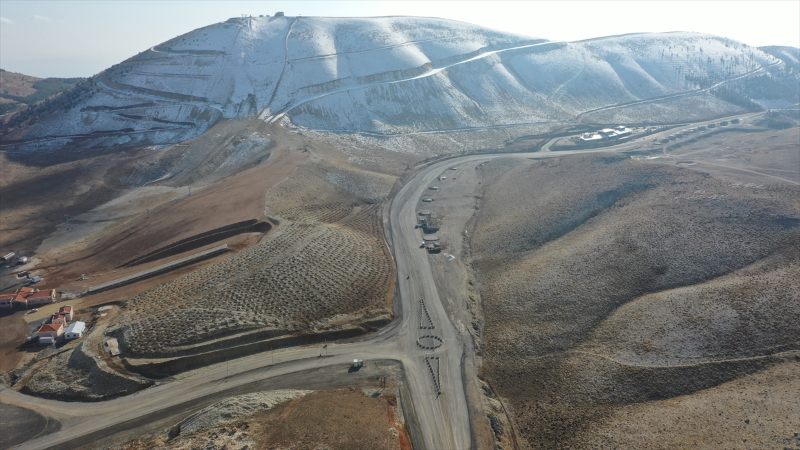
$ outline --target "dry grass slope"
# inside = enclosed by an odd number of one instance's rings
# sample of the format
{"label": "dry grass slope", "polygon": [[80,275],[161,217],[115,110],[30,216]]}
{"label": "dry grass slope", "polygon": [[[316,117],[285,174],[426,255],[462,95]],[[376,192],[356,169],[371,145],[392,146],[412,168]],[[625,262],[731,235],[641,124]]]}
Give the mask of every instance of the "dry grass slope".
{"label": "dry grass slope", "polygon": [[483,280],[482,298],[486,319],[483,350],[490,382],[509,405],[526,447],[538,448],[588,445],[574,436],[621,406],[698,392],[783,361],[776,353],[800,350],[798,321],[800,281],[796,256],[800,250],[800,208],[797,187],[736,185],[675,167],[639,163],[622,155],[566,157],[542,162],[496,161],[484,165],[486,183],[472,244],[474,260]]}

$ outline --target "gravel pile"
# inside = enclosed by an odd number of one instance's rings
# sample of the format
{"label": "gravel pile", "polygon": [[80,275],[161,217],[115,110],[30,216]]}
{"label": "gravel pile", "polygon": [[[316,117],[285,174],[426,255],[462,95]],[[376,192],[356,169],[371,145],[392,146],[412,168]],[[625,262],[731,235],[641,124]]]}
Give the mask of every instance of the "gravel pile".
{"label": "gravel pile", "polygon": [[102,359],[87,353],[82,342],[73,350],[62,353],[48,360],[42,365],[32,368],[33,375],[23,388],[22,392],[42,397],[69,400],[92,401],[99,401],[136,392],[152,385],[151,381],[125,376],[108,368]]}

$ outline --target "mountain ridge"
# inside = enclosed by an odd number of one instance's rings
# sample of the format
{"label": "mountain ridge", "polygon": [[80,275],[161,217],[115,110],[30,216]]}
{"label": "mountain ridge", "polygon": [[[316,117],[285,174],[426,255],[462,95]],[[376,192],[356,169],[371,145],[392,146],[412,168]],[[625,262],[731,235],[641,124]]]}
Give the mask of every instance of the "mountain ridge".
{"label": "mountain ridge", "polygon": [[[35,122],[4,129],[3,144],[15,152],[53,151],[66,146],[98,147],[150,145],[163,146],[196,137],[221,120],[252,117],[302,129],[340,133],[410,133],[571,121],[586,112],[678,94],[692,95],[691,108],[697,116],[742,112],[742,108],[699,89],[784,64],[778,57],[730,39],[703,34],[683,32],[629,34],[571,42],[552,41],[502,32],[450,20],[401,16],[358,19],[279,16],[234,18],[194,30],[152,47],[95,76],[71,91],[71,98],[29,113]],[[688,103],[683,100],[660,114],[674,115]],[[638,113],[646,123],[650,110]]]}

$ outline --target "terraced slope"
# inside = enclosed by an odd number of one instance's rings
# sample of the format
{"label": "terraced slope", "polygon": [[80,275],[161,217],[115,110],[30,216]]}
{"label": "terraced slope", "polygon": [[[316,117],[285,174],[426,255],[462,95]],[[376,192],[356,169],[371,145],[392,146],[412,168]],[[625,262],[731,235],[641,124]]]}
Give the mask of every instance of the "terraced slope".
{"label": "terraced slope", "polygon": [[[776,65],[781,60],[756,48],[722,38],[694,33],[640,34],[564,43],[499,32],[460,22],[427,18],[397,17],[364,18],[256,17],[235,19],[201,28],[146,50],[83,83],[70,94],[35,113],[39,120],[28,127],[18,123],[3,139],[17,151],[51,151],[72,143],[82,148],[174,143],[203,133],[219,120],[240,117],[258,117],[269,122],[284,119],[295,126],[321,131],[386,134],[432,132],[560,122],[613,105],[628,104],[626,119],[640,121],[677,120],[676,113],[689,105],[697,118],[741,111],[739,107],[699,90]],[[658,107],[637,103],[659,99]],[[614,119],[606,113],[595,119]]]}
{"label": "terraced slope", "polygon": [[109,333],[119,336],[127,352],[136,357],[165,357],[192,354],[237,344],[293,334],[305,335],[348,328],[371,329],[391,319],[393,264],[383,241],[380,209],[394,181],[392,177],[354,173],[327,165],[313,157],[312,162],[301,165],[290,177],[270,189],[267,202],[268,214],[280,224],[259,243],[217,264],[197,271],[138,295],[127,301],[120,321]]}
{"label": "terraced slope", "polygon": [[[673,166],[644,164],[620,155],[566,157],[540,162],[495,161],[484,164],[486,185],[472,244],[474,260],[484,282],[481,293],[486,321],[482,344],[488,377],[497,393],[507,401],[525,448],[597,447],[599,441],[585,432],[577,439],[575,433],[601,426],[609,415],[628,405],[692,394],[800,355],[798,316],[800,312],[800,263],[800,214],[795,187],[745,185],[726,182]],[[775,444],[780,436],[760,436]]]}

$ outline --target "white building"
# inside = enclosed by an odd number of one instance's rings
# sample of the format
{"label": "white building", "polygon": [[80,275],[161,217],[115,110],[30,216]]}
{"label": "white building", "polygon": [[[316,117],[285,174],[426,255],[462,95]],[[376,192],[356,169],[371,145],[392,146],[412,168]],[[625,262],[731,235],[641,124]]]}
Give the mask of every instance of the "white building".
{"label": "white building", "polygon": [[71,340],[80,338],[84,334],[86,326],[84,322],[80,321],[76,321],[71,324],[66,330],[64,334],[66,340]]}
{"label": "white building", "polygon": [[617,139],[631,135],[632,131],[624,126],[618,126],[614,128],[606,128],[593,133],[586,133],[579,139],[585,143],[590,142],[595,142],[605,140]]}

